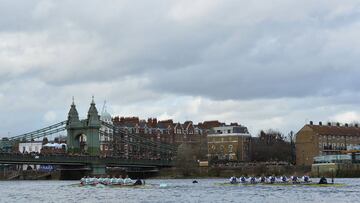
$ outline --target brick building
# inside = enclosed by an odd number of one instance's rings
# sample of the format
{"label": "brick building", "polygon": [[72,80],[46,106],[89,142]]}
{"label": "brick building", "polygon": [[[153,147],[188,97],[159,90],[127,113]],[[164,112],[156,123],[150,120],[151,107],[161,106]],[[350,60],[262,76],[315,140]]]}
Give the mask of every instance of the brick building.
{"label": "brick building", "polygon": [[209,132],[207,136],[208,142],[208,156],[210,161],[222,160],[231,161],[250,161],[250,156],[251,136],[248,131],[248,129],[244,126],[239,125],[236,123],[232,123],[231,125],[227,125],[223,124],[222,126],[217,127],[213,127]]}
{"label": "brick building", "polygon": [[342,125],[339,123],[328,123],[324,125],[320,121],[318,125],[311,123],[306,125],[296,134],[296,139],[295,143],[296,149],[296,164],[301,165],[310,166],[313,162],[313,158],[320,155],[339,154],[348,147],[352,145],[360,145],[360,129],[357,124],[351,125],[346,124]]}
{"label": "brick building", "polygon": [[191,121],[187,121],[182,124],[180,123],[174,123],[172,119],[168,120],[159,121],[155,118],[150,118],[147,120],[141,120],[137,117],[115,117],[113,120],[114,125],[119,127],[127,132],[126,134],[119,138],[118,143],[115,139],[113,143],[117,145],[118,153],[124,156],[137,156],[140,158],[159,158],[160,154],[150,149],[146,149],[146,147],[141,147],[137,148],[133,145],[129,145],[128,142],[139,142],[141,146],[141,139],[136,140],[132,140],[133,138],[127,136],[127,134],[133,134],[141,138],[146,138],[152,141],[178,146],[183,143],[186,143],[190,145],[192,149],[196,151],[198,158],[206,157],[207,150],[206,141],[206,136],[200,128]]}

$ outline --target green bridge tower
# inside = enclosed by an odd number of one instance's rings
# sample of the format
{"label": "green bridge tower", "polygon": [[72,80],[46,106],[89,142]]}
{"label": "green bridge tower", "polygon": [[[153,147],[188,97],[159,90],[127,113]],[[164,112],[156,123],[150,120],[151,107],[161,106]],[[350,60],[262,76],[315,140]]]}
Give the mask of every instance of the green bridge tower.
{"label": "green bridge tower", "polygon": [[66,126],[67,132],[67,144],[69,153],[81,154],[85,154],[93,156],[99,156],[100,152],[99,130],[101,126],[100,115],[99,117],[95,104],[93,97],[91,102],[90,107],[88,111],[87,119],[81,120],[79,118],[78,112],[77,112],[75,103],[74,102],[74,98],[70,110],[68,114],[68,118]]}

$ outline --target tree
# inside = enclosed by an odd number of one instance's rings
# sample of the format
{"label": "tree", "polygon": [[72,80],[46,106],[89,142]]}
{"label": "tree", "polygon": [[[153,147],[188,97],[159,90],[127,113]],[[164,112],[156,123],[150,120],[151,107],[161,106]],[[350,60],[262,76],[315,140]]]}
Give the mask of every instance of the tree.
{"label": "tree", "polygon": [[257,138],[253,138],[252,143],[251,152],[251,156],[253,161],[283,161],[292,162],[292,147],[290,142],[288,142],[281,132],[274,130],[270,129],[266,131],[261,130]]}

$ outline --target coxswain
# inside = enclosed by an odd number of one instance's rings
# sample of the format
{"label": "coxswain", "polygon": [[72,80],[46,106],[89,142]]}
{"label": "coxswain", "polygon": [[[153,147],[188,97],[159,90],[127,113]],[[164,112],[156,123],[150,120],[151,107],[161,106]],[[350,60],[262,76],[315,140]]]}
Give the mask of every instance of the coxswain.
{"label": "coxswain", "polygon": [[323,175],[320,179],[319,184],[328,184],[327,181],[327,180]]}
{"label": "coxswain", "polygon": [[140,178],[138,178],[133,185],[142,185],[142,182]]}

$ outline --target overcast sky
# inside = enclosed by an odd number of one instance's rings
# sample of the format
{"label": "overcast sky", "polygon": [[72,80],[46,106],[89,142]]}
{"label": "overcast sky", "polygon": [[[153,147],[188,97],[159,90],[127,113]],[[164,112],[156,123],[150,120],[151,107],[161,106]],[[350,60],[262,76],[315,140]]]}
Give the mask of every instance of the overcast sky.
{"label": "overcast sky", "polygon": [[255,1],[229,0],[155,0],[149,1],[119,0],[115,1],[67,0],[58,1],[0,0],[0,136],[17,135],[65,120],[73,95],[81,117],[85,117],[93,94],[100,112],[105,99],[111,115],[149,117],[164,119],[171,118],[178,121],[192,120],[196,123],[205,120],[218,120],[226,122],[238,122],[248,127],[254,136],[261,129],[275,128],[286,134],[291,130],[297,132],[308,120],[350,122],[360,120],[360,2],[356,0],[301,0],[277,0]]}

